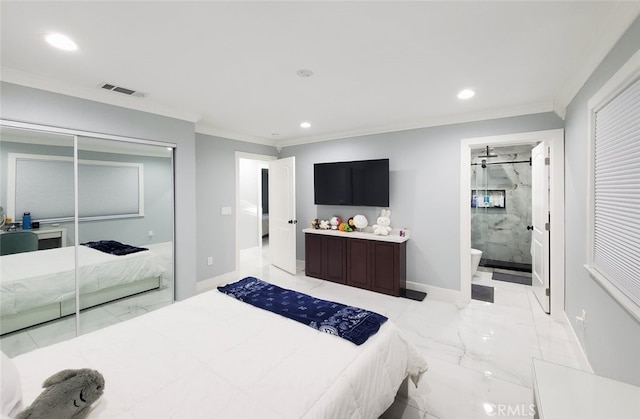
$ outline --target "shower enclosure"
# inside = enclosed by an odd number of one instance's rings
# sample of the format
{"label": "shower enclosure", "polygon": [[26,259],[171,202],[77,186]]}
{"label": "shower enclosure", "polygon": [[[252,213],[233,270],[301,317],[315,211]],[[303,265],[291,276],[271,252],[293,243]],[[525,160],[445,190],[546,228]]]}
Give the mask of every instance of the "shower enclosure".
{"label": "shower enclosure", "polygon": [[532,215],[531,204],[532,200],[531,189],[531,145],[485,148],[471,150],[471,194],[470,198],[471,212],[471,239],[472,247],[483,252],[481,266],[507,269],[531,272],[531,232],[528,228],[531,224]]}

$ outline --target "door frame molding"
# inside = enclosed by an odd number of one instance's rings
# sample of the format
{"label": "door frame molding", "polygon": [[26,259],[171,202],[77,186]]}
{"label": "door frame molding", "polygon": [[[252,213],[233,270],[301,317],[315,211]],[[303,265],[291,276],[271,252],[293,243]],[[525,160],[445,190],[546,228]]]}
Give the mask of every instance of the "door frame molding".
{"label": "door frame molding", "polygon": [[553,249],[550,261],[550,286],[551,290],[550,303],[551,317],[559,321],[564,321],[565,268],[564,203],[564,128],[548,130],[462,139],[460,145],[460,275],[461,293],[463,301],[468,302],[471,298],[470,252],[471,244],[471,209],[469,201],[469,192],[471,188],[471,149],[481,146],[502,146],[532,144],[544,139],[548,139],[550,148],[550,199],[549,203],[550,215],[550,245]]}
{"label": "door frame molding", "polygon": [[[235,232],[235,271],[237,272],[240,268],[239,232],[240,226],[239,214],[238,210],[240,207],[240,164],[239,159],[244,159],[267,162],[278,159],[276,156],[257,154],[238,151],[235,151],[235,212],[234,216]],[[262,221],[258,220],[258,224]],[[259,246],[261,246],[260,241],[259,242]],[[258,191],[261,191],[260,187]]]}

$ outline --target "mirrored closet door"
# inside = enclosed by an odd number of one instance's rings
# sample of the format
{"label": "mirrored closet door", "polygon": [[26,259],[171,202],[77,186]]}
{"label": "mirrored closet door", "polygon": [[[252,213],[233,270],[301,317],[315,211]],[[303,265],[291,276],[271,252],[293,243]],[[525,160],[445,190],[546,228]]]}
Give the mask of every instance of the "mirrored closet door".
{"label": "mirrored closet door", "polygon": [[[19,345],[15,350],[32,349],[76,336],[76,324],[73,318],[57,322],[46,329],[38,325],[60,318],[60,301],[73,301],[76,297],[75,266],[75,251],[69,239],[74,233],[61,224],[62,219],[73,220],[74,210],[74,173],[73,168],[74,136],[43,131],[0,126],[0,204],[3,224],[0,233],[0,331],[2,338],[2,352],[11,353],[13,349],[11,345]],[[59,165],[48,158],[52,156],[67,162],[66,166]],[[61,192],[53,192],[50,186],[54,186]],[[19,331],[28,329],[28,335],[24,335]],[[39,186],[37,190],[33,188],[34,183]],[[42,206],[36,202],[46,202]]]}
{"label": "mirrored closet door", "polygon": [[2,174],[0,204],[3,208],[5,222],[0,235],[37,236],[37,249],[3,255],[10,246],[2,244],[0,263],[2,308],[0,345],[3,351],[11,356],[54,343],[129,319],[172,303],[174,298],[173,240],[174,230],[173,145],[115,137],[106,137],[82,133],[47,131],[9,122],[2,126],[0,149]]}

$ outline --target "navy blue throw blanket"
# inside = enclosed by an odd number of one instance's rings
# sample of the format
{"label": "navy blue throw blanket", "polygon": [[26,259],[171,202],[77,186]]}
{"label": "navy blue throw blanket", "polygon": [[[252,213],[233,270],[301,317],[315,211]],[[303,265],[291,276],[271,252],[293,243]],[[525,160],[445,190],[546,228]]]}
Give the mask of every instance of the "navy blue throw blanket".
{"label": "navy blue throw blanket", "polygon": [[125,255],[129,254],[148,250],[147,248],[143,248],[137,247],[131,245],[123,244],[119,242],[111,240],[101,240],[103,241],[81,243],[82,245],[107,253],[119,256]]}
{"label": "navy blue throw blanket", "polygon": [[356,344],[360,345],[377,332],[382,324],[387,320],[385,316],[359,308],[316,298],[312,296],[277,286],[253,277],[247,277],[237,282],[219,287],[218,290],[248,304],[276,313],[309,326],[319,331],[339,336]]}

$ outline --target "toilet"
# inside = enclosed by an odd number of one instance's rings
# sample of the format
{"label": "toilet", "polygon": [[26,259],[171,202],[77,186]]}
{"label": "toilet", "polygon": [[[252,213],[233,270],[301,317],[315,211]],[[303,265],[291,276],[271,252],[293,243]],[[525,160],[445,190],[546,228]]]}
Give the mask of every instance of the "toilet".
{"label": "toilet", "polygon": [[475,274],[479,265],[482,255],[482,251],[480,250],[471,248],[471,276],[472,278]]}

